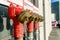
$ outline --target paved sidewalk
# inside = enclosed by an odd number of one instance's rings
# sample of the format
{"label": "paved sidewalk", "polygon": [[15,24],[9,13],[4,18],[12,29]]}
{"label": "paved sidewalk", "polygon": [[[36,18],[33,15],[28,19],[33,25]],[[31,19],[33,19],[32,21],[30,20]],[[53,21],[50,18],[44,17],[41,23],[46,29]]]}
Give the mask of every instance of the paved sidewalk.
{"label": "paved sidewalk", "polygon": [[53,28],[53,29],[49,37],[49,40],[60,40],[60,28]]}

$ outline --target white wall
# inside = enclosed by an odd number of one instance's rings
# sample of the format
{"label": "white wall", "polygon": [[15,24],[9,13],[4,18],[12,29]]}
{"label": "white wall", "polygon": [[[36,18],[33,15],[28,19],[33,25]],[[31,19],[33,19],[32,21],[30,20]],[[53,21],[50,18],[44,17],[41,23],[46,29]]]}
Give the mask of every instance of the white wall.
{"label": "white wall", "polygon": [[[52,29],[51,22],[51,16],[52,18],[51,11],[51,5],[49,0],[44,0],[45,2],[45,27],[43,23],[44,22],[40,22],[40,40],[45,40],[44,38],[44,34],[47,35],[45,36],[46,40],[48,40],[49,35]],[[41,12],[43,16],[43,0],[39,0],[39,4],[40,14]],[[44,32],[45,30],[45,34]],[[44,30],[44,28],[45,28],[45,29]]]}
{"label": "white wall", "polygon": [[55,20],[55,13],[52,13],[51,16],[52,21]]}
{"label": "white wall", "polygon": [[5,0],[0,0],[0,3],[5,5],[9,5],[9,3]]}
{"label": "white wall", "polygon": [[19,5],[23,6],[23,0],[18,0],[20,1],[16,0],[8,0],[9,1],[6,0],[0,0],[1,5],[2,4],[10,6],[8,5],[11,3],[7,2],[10,1]]}
{"label": "white wall", "polygon": [[[43,22],[40,22],[40,26],[39,24],[40,30],[40,40],[44,40],[44,29]],[[39,0],[38,4],[39,2],[39,10],[42,16],[43,14],[43,0]]]}
{"label": "white wall", "polygon": [[52,29],[51,22],[51,4],[49,0],[45,0],[45,22],[46,34],[46,40],[48,40],[49,35]]}

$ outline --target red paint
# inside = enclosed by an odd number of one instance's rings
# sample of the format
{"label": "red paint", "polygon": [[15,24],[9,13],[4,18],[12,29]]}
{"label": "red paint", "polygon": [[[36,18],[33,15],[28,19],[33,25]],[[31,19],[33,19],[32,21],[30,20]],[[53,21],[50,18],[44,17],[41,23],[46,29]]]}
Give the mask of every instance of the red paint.
{"label": "red paint", "polygon": [[38,30],[39,26],[39,22],[37,21],[35,21],[34,25],[35,23],[35,29]]}
{"label": "red paint", "polygon": [[33,32],[34,30],[34,21],[31,21],[31,22],[27,24],[27,31],[29,32]]}
{"label": "red paint", "polygon": [[21,7],[18,5],[16,5],[15,12],[16,16],[17,15],[21,14],[19,13],[23,11],[23,7]]}
{"label": "red paint", "polygon": [[8,16],[9,18],[13,18],[15,15],[15,9],[13,4],[11,3],[9,7],[8,8]]}
{"label": "red paint", "polygon": [[24,27],[23,23],[21,23],[17,20],[16,16],[14,19],[13,17],[14,27],[14,37],[19,38],[23,37],[24,35],[23,36],[24,32]]}
{"label": "red paint", "polygon": [[[15,8],[16,7],[12,4],[14,3],[10,4],[10,6],[8,8],[8,13],[9,19],[10,17],[13,21],[14,27],[14,37],[16,38],[20,38],[24,36],[23,33],[24,35],[24,27],[23,23],[22,23],[18,21],[16,16],[17,14],[18,16],[19,12],[21,12],[23,9],[20,8],[19,5]],[[16,12],[16,15],[15,14]]]}

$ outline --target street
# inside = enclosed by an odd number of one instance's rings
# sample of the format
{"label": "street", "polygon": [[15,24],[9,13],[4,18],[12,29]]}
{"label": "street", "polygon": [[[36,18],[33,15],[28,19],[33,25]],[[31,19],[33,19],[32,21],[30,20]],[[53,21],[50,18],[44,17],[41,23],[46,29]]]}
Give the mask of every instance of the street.
{"label": "street", "polygon": [[60,28],[53,28],[51,34],[50,32],[49,40],[60,40]]}

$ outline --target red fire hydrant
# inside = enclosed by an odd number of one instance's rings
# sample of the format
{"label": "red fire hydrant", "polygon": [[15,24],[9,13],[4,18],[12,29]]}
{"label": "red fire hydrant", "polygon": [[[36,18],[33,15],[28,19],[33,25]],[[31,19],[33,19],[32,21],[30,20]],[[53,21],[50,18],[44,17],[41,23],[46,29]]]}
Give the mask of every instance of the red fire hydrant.
{"label": "red fire hydrant", "polygon": [[32,21],[28,23],[27,26],[28,36],[28,40],[33,40],[33,36],[34,26],[34,21]]}
{"label": "red fire hydrant", "polygon": [[23,38],[24,31],[24,27],[23,24],[18,21],[17,18],[15,18],[13,19],[14,25],[14,37],[17,38]]}
{"label": "red fire hydrant", "polygon": [[36,37],[35,35],[36,39],[37,40],[38,40],[39,37],[37,36],[39,35],[38,32],[39,26],[39,22],[37,21],[35,21],[34,25],[35,29],[35,33]]}
{"label": "red fire hydrant", "polygon": [[16,16],[18,16],[23,9],[24,8],[21,8],[17,5],[16,7],[11,3],[9,7],[8,8],[8,17],[13,20],[14,30],[14,36],[15,40],[23,40],[24,28],[24,27],[23,23],[19,22]]}

